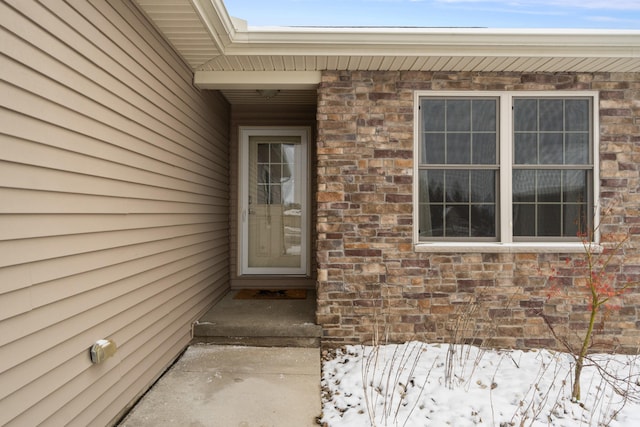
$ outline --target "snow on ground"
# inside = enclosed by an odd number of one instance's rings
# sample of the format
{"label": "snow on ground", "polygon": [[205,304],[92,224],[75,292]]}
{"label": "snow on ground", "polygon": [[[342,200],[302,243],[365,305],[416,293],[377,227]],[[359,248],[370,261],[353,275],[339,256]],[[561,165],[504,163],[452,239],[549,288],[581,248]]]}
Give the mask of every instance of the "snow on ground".
{"label": "snow on ground", "polygon": [[523,426],[546,426],[561,427],[609,425],[613,427],[640,427],[640,360],[637,356],[615,355],[593,355],[583,370],[581,382],[582,395],[579,403],[570,401],[574,358],[566,353],[543,350],[525,352],[513,350],[493,351],[465,345],[430,344],[411,342],[402,345],[348,346],[323,363],[323,424],[330,427],[397,426],[417,427],[430,426],[494,426],[498,427]]}

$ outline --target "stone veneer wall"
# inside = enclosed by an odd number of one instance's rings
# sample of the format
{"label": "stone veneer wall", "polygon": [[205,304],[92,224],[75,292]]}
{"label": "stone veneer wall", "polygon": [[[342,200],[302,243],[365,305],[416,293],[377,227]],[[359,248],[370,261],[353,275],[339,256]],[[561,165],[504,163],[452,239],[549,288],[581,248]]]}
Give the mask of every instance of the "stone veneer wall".
{"label": "stone veneer wall", "polygon": [[[580,276],[572,268],[581,258],[581,254],[541,253],[415,253],[412,240],[413,99],[415,90],[598,90],[600,94],[600,197],[604,205],[615,199],[615,210],[603,220],[603,232],[610,240],[629,235],[628,246],[613,258],[611,269],[621,281],[640,281],[640,73],[546,73],[391,72],[325,71],[319,88],[317,157],[318,319],[324,330],[323,345],[333,347],[350,343],[370,343],[376,330],[388,329],[388,341],[399,342],[416,339],[431,342],[467,341],[494,347],[517,348],[547,347],[565,349],[551,333],[541,314],[545,315],[560,337],[575,341],[575,331],[585,327],[588,317],[588,304]],[[621,308],[599,317],[594,340],[603,350],[637,351],[640,346],[640,290],[633,286],[621,301]],[[548,300],[549,285],[540,271],[547,272],[557,267],[561,293]]]}

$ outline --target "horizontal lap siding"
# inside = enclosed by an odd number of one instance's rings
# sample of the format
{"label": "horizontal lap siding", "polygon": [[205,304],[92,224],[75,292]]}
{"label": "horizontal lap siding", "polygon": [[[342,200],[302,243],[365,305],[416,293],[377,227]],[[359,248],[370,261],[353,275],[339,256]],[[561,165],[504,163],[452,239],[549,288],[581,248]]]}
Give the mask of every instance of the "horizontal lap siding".
{"label": "horizontal lap siding", "polygon": [[[0,425],[105,425],[113,422],[183,349],[190,339],[190,326],[229,286],[229,106],[219,94],[200,92],[192,86],[192,73],[129,1],[50,0],[43,2],[12,0],[0,4],[0,94],[0,351]],[[101,338],[113,338],[119,347],[115,356],[100,365],[92,366],[87,353],[92,343]]]}

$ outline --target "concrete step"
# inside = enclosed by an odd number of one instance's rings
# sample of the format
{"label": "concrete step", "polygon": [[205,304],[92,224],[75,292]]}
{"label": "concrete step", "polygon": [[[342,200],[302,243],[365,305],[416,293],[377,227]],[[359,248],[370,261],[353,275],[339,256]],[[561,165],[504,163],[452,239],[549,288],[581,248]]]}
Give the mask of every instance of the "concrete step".
{"label": "concrete step", "polygon": [[279,325],[269,324],[245,326],[237,325],[222,325],[214,322],[200,321],[194,324],[194,332],[193,343],[203,343],[223,345],[240,345],[274,347],[319,347],[322,330],[319,325],[311,324],[297,324]]}
{"label": "concrete step", "polygon": [[234,299],[235,292],[231,291],[193,326],[193,338],[192,343],[204,343],[224,345],[239,345],[273,347],[319,347],[322,333],[322,328],[315,323],[315,292],[309,291],[306,299],[296,300],[248,300]]}

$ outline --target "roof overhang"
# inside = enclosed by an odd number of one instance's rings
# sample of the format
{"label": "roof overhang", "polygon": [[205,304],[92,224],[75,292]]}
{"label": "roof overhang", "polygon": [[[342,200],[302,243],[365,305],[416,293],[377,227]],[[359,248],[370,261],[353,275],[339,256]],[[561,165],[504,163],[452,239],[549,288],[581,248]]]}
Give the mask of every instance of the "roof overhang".
{"label": "roof overhang", "polygon": [[276,89],[306,89],[319,81],[319,72],[323,70],[385,70],[507,72],[640,72],[640,30],[577,30],[455,28],[386,28],[300,27],[248,27],[246,22],[229,16],[222,0],[135,0],[140,8],[166,37],[195,73],[195,84],[202,88],[237,89],[271,88]]}

